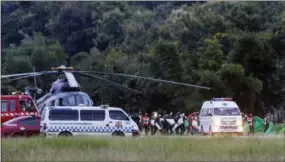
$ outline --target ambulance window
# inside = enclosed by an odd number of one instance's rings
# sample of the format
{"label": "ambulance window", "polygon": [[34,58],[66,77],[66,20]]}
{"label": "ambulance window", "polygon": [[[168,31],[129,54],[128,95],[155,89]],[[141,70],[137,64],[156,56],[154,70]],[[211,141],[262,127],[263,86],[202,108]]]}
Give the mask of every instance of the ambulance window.
{"label": "ambulance window", "polygon": [[8,110],[8,106],[7,101],[1,101],[1,112],[7,112]]}
{"label": "ambulance window", "polygon": [[14,112],[15,110],[15,101],[14,100],[10,100],[10,104],[9,107],[11,112]]}
{"label": "ambulance window", "polygon": [[80,112],[80,116],[82,121],[104,121],[105,119],[105,110],[81,110]]}
{"label": "ambulance window", "polygon": [[77,121],[79,117],[78,112],[77,110],[71,110],[65,109],[67,110],[61,109],[52,109],[54,110],[50,110],[49,115],[49,120],[66,120]]}
{"label": "ambulance window", "polygon": [[116,110],[110,110],[109,113],[110,118],[114,120],[125,120],[129,121],[129,117],[125,115],[122,111]]}
{"label": "ambulance window", "polygon": [[236,115],[240,115],[241,114],[238,108],[214,108],[214,114],[220,116],[229,116],[234,115],[232,116]]}
{"label": "ambulance window", "polygon": [[202,112],[201,116],[208,116],[208,108],[204,108],[203,110],[202,108]]}

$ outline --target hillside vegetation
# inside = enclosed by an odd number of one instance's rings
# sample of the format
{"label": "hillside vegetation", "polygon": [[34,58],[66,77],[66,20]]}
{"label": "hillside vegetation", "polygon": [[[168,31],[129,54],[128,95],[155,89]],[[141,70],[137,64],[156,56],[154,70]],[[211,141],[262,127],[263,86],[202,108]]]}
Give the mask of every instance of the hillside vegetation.
{"label": "hillside vegetation", "polygon": [[[90,95],[96,104],[107,103],[111,105],[123,107],[131,111],[135,109],[147,110],[158,109],[175,111],[184,110],[198,110],[201,105],[202,101],[214,97],[232,97],[240,106],[242,111],[262,115],[267,112],[273,112],[280,121],[284,119],[285,95],[285,72],[284,68],[285,44],[285,2],[139,2],[1,2],[1,37],[2,53],[1,65],[2,75],[11,73],[30,72],[34,65],[37,71],[48,70],[53,66],[58,66],[62,64],[69,65],[81,70],[100,71],[133,74],[212,87],[211,90],[192,88],[129,78],[104,76],[107,78],[143,92],[142,96],[122,90],[93,79],[79,78],[82,89]],[[33,84],[33,79],[12,82],[10,85],[2,83],[2,94],[14,89],[21,90],[24,86]],[[50,76],[37,77],[38,86],[47,91],[55,77]]]}

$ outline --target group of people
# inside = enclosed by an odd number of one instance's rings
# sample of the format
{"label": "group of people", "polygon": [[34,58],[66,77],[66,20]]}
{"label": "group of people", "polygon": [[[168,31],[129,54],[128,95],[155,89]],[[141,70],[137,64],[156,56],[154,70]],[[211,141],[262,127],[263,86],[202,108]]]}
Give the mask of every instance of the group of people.
{"label": "group of people", "polygon": [[[190,114],[186,116],[184,113],[178,112],[175,114],[171,113],[173,112],[168,113],[164,112],[165,113],[161,114],[154,112],[151,114],[139,112],[131,116],[138,125],[141,132],[144,132],[145,136],[151,133],[151,135],[155,135],[158,129],[161,133],[166,134],[171,134],[175,132],[178,134],[179,132],[183,134],[187,129],[187,134],[191,133],[193,136],[193,131],[194,127],[193,126],[193,122],[194,120],[198,121],[198,112],[188,113]],[[185,125],[187,125],[187,128],[185,128]]]}
{"label": "group of people", "polygon": [[[185,131],[187,131],[187,135],[191,134],[192,136],[194,133],[195,128],[193,125],[193,121],[196,121],[198,125],[199,121],[198,114],[199,116],[199,112],[192,112],[187,115],[183,114],[185,113],[178,112],[175,114],[171,113],[173,112],[168,113],[164,112],[165,113],[161,114],[154,112],[150,115],[147,113],[138,112],[138,113],[132,115],[133,120],[136,122],[139,127],[140,131],[147,135],[151,132],[151,135],[155,135],[158,130],[162,133],[165,134],[171,134],[175,132],[176,132],[177,135],[179,132],[183,135]],[[249,130],[248,135],[252,134],[253,136],[254,134],[254,119],[252,114],[246,114],[242,113],[243,120],[243,124],[245,124],[245,121],[249,126]],[[266,114],[264,118],[264,132],[266,132],[269,126],[269,114]]]}
{"label": "group of people", "polygon": [[[249,130],[248,135],[252,134],[253,136],[255,132],[254,131],[254,119],[252,114],[251,113],[247,114],[242,113],[243,121],[244,124],[246,121],[249,126]],[[270,115],[268,114],[266,114],[264,118],[264,132],[266,132],[269,126],[270,118],[269,119]]]}

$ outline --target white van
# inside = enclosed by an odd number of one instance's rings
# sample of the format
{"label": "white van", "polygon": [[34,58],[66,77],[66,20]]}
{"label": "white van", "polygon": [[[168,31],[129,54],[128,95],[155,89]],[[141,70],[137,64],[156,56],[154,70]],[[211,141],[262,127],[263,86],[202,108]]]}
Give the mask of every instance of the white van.
{"label": "white van", "polygon": [[243,135],[243,131],[242,116],[239,108],[237,104],[230,98],[213,98],[213,99],[209,101],[205,101],[202,106],[201,111],[199,115],[199,123],[200,121],[199,131],[204,134],[208,134],[229,133],[234,133],[239,135]]}
{"label": "white van", "polygon": [[65,136],[88,135],[101,135],[124,136],[136,136],[140,134],[139,129],[137,125],[121,108],[111,107],[107,105],[101,105],[103,106],[95,107],[76,106],[72,107],[46,107],[43,111],[41,118],[40,127],[40,131],[43,136]]}

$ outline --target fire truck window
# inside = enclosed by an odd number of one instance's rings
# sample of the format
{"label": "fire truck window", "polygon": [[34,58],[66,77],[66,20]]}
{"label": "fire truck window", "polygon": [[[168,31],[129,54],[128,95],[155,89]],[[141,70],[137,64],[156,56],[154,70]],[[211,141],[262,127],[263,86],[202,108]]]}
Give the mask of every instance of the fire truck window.
{"label": "fire truck window", "polygon": [[14,112],[15,110],[15,101],[14,100],[10,100],[10,104],[9,107],[11,112]]}
{"label": "fire truck window", "polygon": [[20,102],[19,100],[20,110],[21,111],[26,111],[25,101],[21,100]]}
{"label": "fire truck window", "polygon": [[7,112],[8,110],[8,106],[7,101],[1,101],[1,112]]}
{"label": "fire truck window", "polygon": [[30,99],[29,99],[25,101],[25,106],[27,110],[31,110],[34,109],[32,100]]}

